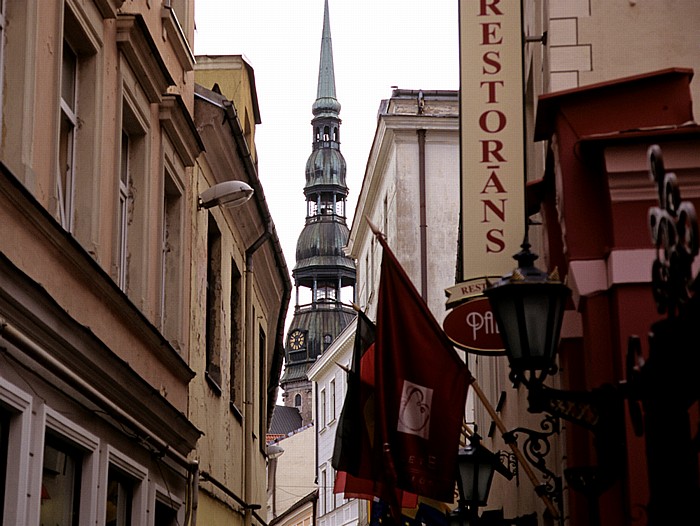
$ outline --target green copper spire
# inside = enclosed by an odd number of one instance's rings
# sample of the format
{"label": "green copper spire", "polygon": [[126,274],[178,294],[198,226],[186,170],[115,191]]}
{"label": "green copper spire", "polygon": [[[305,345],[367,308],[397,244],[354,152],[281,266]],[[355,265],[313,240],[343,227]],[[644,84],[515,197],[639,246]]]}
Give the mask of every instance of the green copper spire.
{"label": "green copper spire", "polygon": [[328,0],[325,0],[324,11],[324,18],[322,36],[317,93],[317,98],[312,108],[313,114],[317,116],[323,113],[329,113],[337,115],[340,111],[340,105],[336,99],[334,70],[331,35],[329,17]]}

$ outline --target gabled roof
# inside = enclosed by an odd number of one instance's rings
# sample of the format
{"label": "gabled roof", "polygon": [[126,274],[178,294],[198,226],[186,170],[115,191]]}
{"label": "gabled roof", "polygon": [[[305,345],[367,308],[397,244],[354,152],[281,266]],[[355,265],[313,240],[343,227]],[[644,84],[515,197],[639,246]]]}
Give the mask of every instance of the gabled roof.
{"label": "gabled roof", "polygon": [[302,419],[299,410],[295,407],[289,407],[278,405],[276,405],[273,411],[272,418],[268,435],[281,435],[285,436],[301,428],[302,426]]}

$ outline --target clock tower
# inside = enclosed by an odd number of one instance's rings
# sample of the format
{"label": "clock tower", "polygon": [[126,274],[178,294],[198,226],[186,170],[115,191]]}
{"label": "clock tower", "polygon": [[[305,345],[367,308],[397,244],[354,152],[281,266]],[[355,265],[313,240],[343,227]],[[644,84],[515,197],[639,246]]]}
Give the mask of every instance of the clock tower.
{"label": "clock tower", "polygon": [[295,311],[289,328],[285,350],[285,369],[280,382],[285,406],[299,408],[304,426],[312,421],[312,387],[306,372],[337,336],[352,320],[356,314],[351,304],[355,298],[356,270],[354,260],[343,253],[349,237],[349,230],[346,220],[346,200],[348,193],[346,182],[346,162],[340,151],[340,105],[336,98],[333,60],[328,5],[325,0],[317,95],[312,107],[312,151],[306,164],[304,193],[306,200],[306,220],[296,245],[296,263],[292,272],[296,294]]}

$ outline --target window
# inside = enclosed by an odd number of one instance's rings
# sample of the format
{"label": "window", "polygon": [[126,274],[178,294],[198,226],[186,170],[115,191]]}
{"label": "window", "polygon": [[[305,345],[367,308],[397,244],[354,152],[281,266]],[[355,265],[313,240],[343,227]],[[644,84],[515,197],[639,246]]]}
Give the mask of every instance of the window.
{"label": "window", "polygon": [[[259,354],[258,377],[258,389],[257,400],[259,400],[258,407],[258,436],[265,437],[266,431],[266,418],[265,418],[267,402],[267,385],[265,381],[266,376],[267,350],[266,334],[262,327],[259,327],[259,340],[258,344]],[[259,445],[264,454],[266,446],[265,440],[260,439]]]}
{"label": "window", "polygon": [[142,247],[145,237],[136,226],[146,224],[145,215],[147,211],[145,186],[147,181],[146,168],[148,163],[146,118],[138,112],[138,104],[125,87],[122,105],[122,123],[119,160],[118,198],[116,234],[116,259],[115,257],[117,285],[133,299],[139,298],[145,286],[146,265],[140,259],[144,253]]}
{"label": "window", "polygon": [[178,349],[181,338],[181,311],[182,302],[181,298],[183,265],[182,261],[183,225],[183,191],[171,168],[167,165],[164,174],[161,259],[160,327],[166,338]]}
{"label": "window", "polygon": [[206,378],[220,395],[221,389],[220,319],[221,315],[221,234],[211,214],[208,221],[207,254],[206,311]]}
{"label": "window", "polygon": [[330,380],[330,422],[334,421],[336,418],[336,388],[335,379]]}
{"label": "window", "polygon": [[126,290],[127,258],[127,236],[128,214],[128,206],[129,164],[129,135],[124,131],[122,131],[121,141],[120,160],[119,197],[117,225],[117,242],[118,246],[117,269],[117,284],[122,290]]}
{"label": "window", "polygon": [[[62,24],[62,39],[57,50],[57,69],[60,73],[57,82],[59,90],[57,102],[58,127],[57,131],[58,142],[55,146],[55,178],[54,193],[56,217],[65,230],[69,231],[89,250],[94,250],[98,235],[92,212],[99,201],[99,186],[96,182],[95,169],[102,137],[98,120],[101,114],[102,92],[97,88],[101,85],[102,63],[98,58],[103,39],[103,28],[89,7],[74,10],[69,6],[76,3],[65,2]],[[15,110],[9,110],[8,115],[15,115]]]}
{"label": "window", "polygon": [[132,480],[114,468],[110,466],[108,477],[106,514],[106,526],[130,526],[132,513],[133,499],[133,488],[134,484]]}
{"label": "window", "polygon": [[321,471],[320,483],[319,494],[319,514],[324,515],[327,511],[327,503],[326,499],[327,485],[327,473],[325,467]]}
{"label": "window", "polygon": [[80,486],[81,478],[82,456],[76,448],[48,433],[44,447],[41,498],[40,523],[55,526],[78,526],[79,522]]}
{"label": "window", "polygon": [[294,398],[294,405],[295,407],[300,408],[302,404],[302,399],[300,394],[296,394]]}
{"label": "window", "polygon": [[323,429],[326,425],[327,406],[326,405],[326,392],[324,388],[320,392],[319,413],[320,411],[320,428]]}
{"label": "window", "polygon": [[78,120],[77,116],[78,56],[68,42],[64,40],[62,54],[60,101],[60,126],[57,186],[58,209],[60,224],[67,230],[72,231],[73,223],[73,207],[75,180],[74,153]]}
{"label": "window", "polygon": [[157,500],[155,506],[155,515],[154,526],[175,526],[178,524],[177,519],[177,511],[164,502]]}
{"label": "window", "polygon": [[240,341],[241,331],[240,322],[241,318],[242,276],[234,260],[231,260],[231,274],[232,278],[231,287],[230,310],[230,402],[234,405],[241,405],[242,399],[241,385],[242,379],[238,377],[242,371]]}

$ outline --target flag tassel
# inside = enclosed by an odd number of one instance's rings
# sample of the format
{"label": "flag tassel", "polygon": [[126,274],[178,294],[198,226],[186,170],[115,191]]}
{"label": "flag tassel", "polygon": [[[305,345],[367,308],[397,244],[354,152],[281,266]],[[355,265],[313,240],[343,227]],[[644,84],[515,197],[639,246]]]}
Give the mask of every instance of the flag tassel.
{"label": "flag tassel", "polygon": [[[506,434],[507,430],[504,424],[475,379],[473,379],[471,386],[476,394],[495,423],[502,435]],[[508,444],[517,458],[520,466],[524,469],[528,477],[535,488],[539,487],[540,483],[532,468],[515,442],[509,442]],[[554,519],[559,519],[560,515],[552,501],[547,495],[536,492],[540,497],[552,515]]]}

